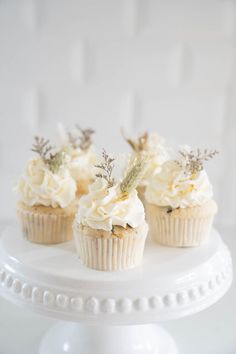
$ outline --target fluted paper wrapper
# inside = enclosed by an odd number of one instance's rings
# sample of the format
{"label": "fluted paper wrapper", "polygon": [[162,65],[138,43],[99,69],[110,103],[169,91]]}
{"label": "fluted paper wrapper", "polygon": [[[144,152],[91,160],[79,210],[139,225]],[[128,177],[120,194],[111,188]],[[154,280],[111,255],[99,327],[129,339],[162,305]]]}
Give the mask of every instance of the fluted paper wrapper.
{"label": "fluted paper wrapper", "polygon": [[[199,214],[199,206],[196,212],[193,208],[187,208],[192,210],[190,211],[177,209],[179,216],[174,215],[170,215],[175,212],[169,213],[160,211],[161,208],[149,203],[146,206],[147,210],[147,216],[150,230],[151,238],[158,243],[162,245],[174,247],[193,247],[202,245],[208,240],[213,221],[217,208],[215,203],[210,206],[204,214],[204,209]],[[201,207],[205,208],[205,206]]]}
{"label": "fluted paper wrapper", "polygon": [[30,211],[19,207],[17,210],[18,218],[21,224],[22,228],[23,236],[28,240],[35,243],[42,244],[56,244],[71,240],[73,236],[72,225],[73,217],[68,215],[62,215],[52,214],[43,213],[38,213],[34,211]]}
{"label": "fluted paper wrapper", "polygon": [[90,268],[106,271],[117,271],[132,268],[139,265],[142,260],[146,236],[146,233],[142,235],[136,234],[132,234],[127,237],[122,238],[116,237],[108,237],[110,238],[87,236],[82,233],[77,226],[74,226],[74,235],[77,252],[83,264]]}

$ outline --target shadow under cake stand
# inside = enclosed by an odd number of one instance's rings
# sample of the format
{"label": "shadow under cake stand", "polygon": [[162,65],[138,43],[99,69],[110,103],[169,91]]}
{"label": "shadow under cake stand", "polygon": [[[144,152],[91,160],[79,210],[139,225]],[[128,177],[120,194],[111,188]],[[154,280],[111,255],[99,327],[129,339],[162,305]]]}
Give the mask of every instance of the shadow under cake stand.
{"label": "shadow under cake stand", "polygon": [[174,340],[166,331],[156,324],[161,321],[175,319],[196,313],[210,306],[220,299],[230,287],[232,280],[232,268],[230,254],[217,231],[213,230],[208,243],[201,247],[184,249],[163,247],[149,241],[146,245],[143,264],[135,269],[116,272],[105,272],[97,271],[84,267],[78,259],[72,241],[60,245],[52,246],[37,245],[26,241],[17,227],[11,227],[5,231],[0,243],[0,294],[9,301],[24,308],[62,320],[46,333],[41,342],[38,354],[60,354],[64,353],[77,354],[178,354]]}

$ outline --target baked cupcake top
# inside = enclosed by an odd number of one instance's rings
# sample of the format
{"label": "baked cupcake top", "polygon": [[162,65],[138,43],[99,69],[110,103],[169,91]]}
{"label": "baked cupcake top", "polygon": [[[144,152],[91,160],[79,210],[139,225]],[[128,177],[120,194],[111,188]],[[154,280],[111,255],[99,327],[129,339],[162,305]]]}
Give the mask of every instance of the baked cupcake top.
{"label": "baked cupcake top", "polygon": [[136,189],[137,184],[145,168],[145,159],[141,158],[133,160],[129,165],[124,177],[121,182],[117,183],[112,175],[114,164],[114,159],[109,156],[104,150],[103,153],[103,162],[96,166],[101,171],[95,176],[97,177],[94,183],[89,187],[89,193],[81,198],[79,202],[79,206],[76,221],[84,226],[88,226],[94,229],[101,229],[107,231],[112,231],[113,227],[117,226],[137,228],[144,222],[145,216],[143,204],[138,197]]}
{"label": "baked cupcake top", "polygon": [[83,129],[76,125],[74,129],[70,131],[66,131],[62,125],[59,125],[59,130],[61,141],[62,147],[67,153],[71,158],[70,162],[68,163],[68,167],[70,171],[71,175],[76,181],[83,180],[93,180],[95,171],[94,166],[97,160],[97,158],[93,148],[92,139],[92,135],[96,132],[92,129]]}
{"label": "baked cupcake top", "polygon": [[203,204],[212,198],[213,194],[212,187],[207,174],[204,168],[204,162],[214,157],[217,153],[217,151],[212,151],[204,150],[203,152],[199,150],[195,151],[192,150],[188,147],[184,147],[179,153],[179,158],[176,160],[169,160],[164,163],[160,172],[154,175],[146,189],[145,196],[148,202],[159,206],[168,207],[170,211],[176,208],[184,208],[191,207]]}
{"label": "baked cupcake top", "polygon": [[16,189],[24,203],[29,206],[37,206],[35,205],[49,206],[54,208],[58,207],[65,208],[71,204],[75,200],[76,185],[74,180],[71,176],[67,166],[67,164],[70,158],[64,151],[53,152],[53,149],[48,140],[43,138],[35,137],[35,141],[32,150],[38,154],[38,156],[29,160],[26,165],[25,170],[18,182]]}

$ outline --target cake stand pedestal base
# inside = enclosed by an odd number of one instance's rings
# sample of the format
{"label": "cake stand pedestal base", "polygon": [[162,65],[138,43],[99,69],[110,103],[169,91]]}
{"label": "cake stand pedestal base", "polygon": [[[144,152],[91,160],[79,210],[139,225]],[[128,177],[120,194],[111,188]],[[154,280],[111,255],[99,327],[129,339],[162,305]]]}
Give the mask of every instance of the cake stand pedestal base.
{"label": "cake stand pedestal base", "polygon": [[143,261],[140,266],[130,270],[115,272],[100,272],[86,267],[79,261],[75,251],[73,241],[51,246],[32,244],[23,238],[19,229],[10,227],[0,239],[0,295],[14,304],[46,316],[52,317],[64,322],[59,322],[44,335],[38,354],[177,354],[177,348],[170,335],[163,329],[153,323],[175,319],[197,313],[209,307],[218,301],[228,290],[232,281],[232,263],[230,253],[216,230],[212,230],[208,242],[201,247],[187,249],[164,247],[150,241],[146,243]]}
{"label": "cake stand pedestal base", "polygon": [[125,326],[119,326],[87,325],[64,322],[59,322],[46,333],[41,342],[39,354],[124,354],[177,354],[178,352],[174,341],[168,333],[158,325],[152,324]]}

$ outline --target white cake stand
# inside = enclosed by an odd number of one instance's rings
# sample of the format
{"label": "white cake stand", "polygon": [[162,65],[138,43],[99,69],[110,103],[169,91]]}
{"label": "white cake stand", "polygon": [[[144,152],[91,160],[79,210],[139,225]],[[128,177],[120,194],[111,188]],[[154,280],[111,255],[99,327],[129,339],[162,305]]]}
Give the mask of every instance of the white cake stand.
{"label": "white cake stand", "polygon": [[17,227],[6,230],[0,244],[0,292],[3,297],[17,305],[65,321],[60,322],[46,333],[40,345],[39,354],[60,354],[64,353],[77,354],[177,354],[177,349],[173,340],[167,332],[155,324],[160,321],[173,319],[193,314],[210,306],[222,297],[229,288],[232,281],[232,273],[231,258],[229,252],[216,231],[212,231],[210,241],[200,248],[184,249],[168,248],[149,243],[146,246],[143,265],[132,270],[116,272],[102,272],[89,269],[81,264],[76,255],[73,242],[70,242],[56,246],[42,246],[30,243],[23,239]]}

